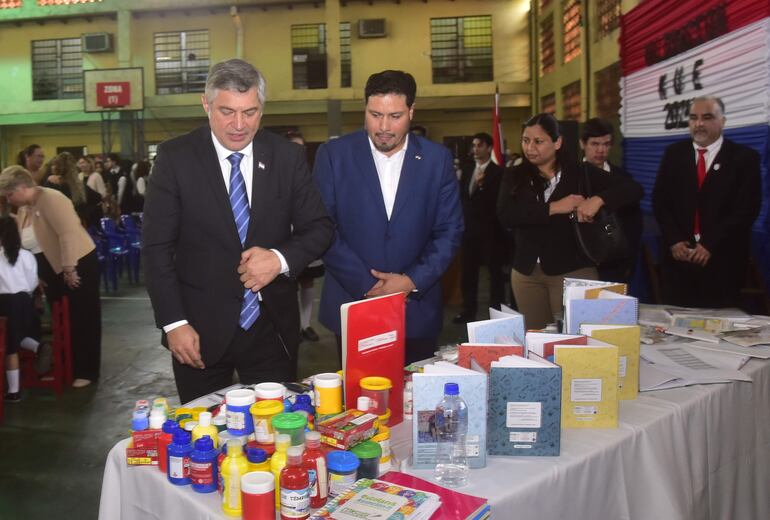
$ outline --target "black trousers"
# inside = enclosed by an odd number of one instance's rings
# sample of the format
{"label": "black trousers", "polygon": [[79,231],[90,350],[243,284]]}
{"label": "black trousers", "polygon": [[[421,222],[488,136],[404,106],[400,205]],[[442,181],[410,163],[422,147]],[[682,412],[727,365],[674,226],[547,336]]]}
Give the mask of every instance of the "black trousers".
{"label": "black trousers", "polygon": [[486,265],[489,272],[489,305],[498,309],[504,300],[505,276],[503,269],[505,261],[505,245],[501,237],[498,241],[488,236],[479,236],[477,237],[464,237],[462,243],[462,256],[461,287],[463,299],[463,312],[470,315],[475,315],[478,309],[478,293],[479,273],[482,265]]}
{"label": "black trousers", "polygon": [[216,363],[201,369],[181,364],[174,358],[172,362],[176,384],[181,403],[185,403],[233,384],[233,376],[236,371],[242,384],[254,384],[264,382],[282,382],[293,381],[296,377],[296,348],[290,349],[278,334],[264,311],[248,331],[238,328],[225,353]]}
{"label": "black trousers", "polygon": [[73,360],[73,377],[97,381],[100,374],[102,325],[101,320],[101,309],[99,289],[100,285],[100,271],[96,251],[93,250],[79,260],[76,267],[80,280],[80,287],[70,289],[64,284],[62,275],[55,272],[43,254],[36,255],[39,276],[46,284],[45,291],[46,297],[51,305],[66,295],[69,299],[71,341]]}
{"label": "black trousers", "polygon": [[34,307],[34,303],[32,298],[26,291],[13,294],[0,294],[0,316],[7,318],[6,321],[6,340],[5,355],[17,353],[21,342],[26,337],[30,337],[39,340],[39,317]]}
{"label": "black trousers", "polygon": [[719,258],[712,257],[705,267],[686,262],[676,261],[670,254],[665,257],[661,264],[661,283],[662,295],[664,303],[678,306],[715,308],[738,307],[740,303],[740,289],[746,277],[747,263],[737,262],[730,266],[720,265]]}

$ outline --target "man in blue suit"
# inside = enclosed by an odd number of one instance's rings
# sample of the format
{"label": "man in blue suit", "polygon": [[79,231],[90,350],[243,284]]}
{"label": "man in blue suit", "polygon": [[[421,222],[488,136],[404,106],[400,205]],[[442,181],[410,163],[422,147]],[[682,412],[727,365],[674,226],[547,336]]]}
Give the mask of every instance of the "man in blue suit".
{"label": "man in blue suit", "polygon": [[365,128],[320,146],[316,157],[314,172],[323,200],[336,226],[336,234],[332,245],[323,258],[326,272],[319,314],[320,322],[341,337],[340,306],[351,301],[400,292],[408,292],[406,320],[406,363],[430,357],[435,349],[442,322],[442,300],[440,279],[458,249],[463,229],[463,218],[452,156],[445,147],[408,133],[413,116],[416,85],[413,77],[406,72],[388,70],[371,75],[365,87]]}

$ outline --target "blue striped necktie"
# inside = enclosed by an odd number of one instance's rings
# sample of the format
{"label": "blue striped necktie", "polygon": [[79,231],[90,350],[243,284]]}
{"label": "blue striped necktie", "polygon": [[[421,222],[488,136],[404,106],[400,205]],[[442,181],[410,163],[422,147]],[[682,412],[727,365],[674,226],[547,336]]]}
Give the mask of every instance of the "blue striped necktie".
{"label": "blue striped necktie", "polygon": [[[250,210],[244,179],[240,169],[240,164],[244,154],[235,152],[227,158],[231,165],[229,193],[230,202],[242,248],[245,244],[247,231],[249,226]],[[243,300],[240,313],[239,324],[244,330],[248,330],[260,315],[260,307],[257,293],[245,288]]]}

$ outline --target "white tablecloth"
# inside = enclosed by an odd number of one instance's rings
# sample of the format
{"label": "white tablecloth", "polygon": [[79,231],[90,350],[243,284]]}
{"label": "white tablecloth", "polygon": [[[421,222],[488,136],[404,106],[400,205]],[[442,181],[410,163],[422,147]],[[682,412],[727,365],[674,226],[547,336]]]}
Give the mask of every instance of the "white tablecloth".
{"label": "white tablecloth", "polygon": [[[619,428],[610,430],[562,430],[561,457],[488,457],[488,467],[471,471],[470,484],[459,491],[488,498],[495,519],[678,520],[770,520],[770,361],[751,360],[744,369],[753,379],[753,383],[734,383],[696,386],[640,394],[636,400],[621,402]],[[125,466],[124,439],[112,449],[105,464],[100,511],[100,520],[156,518],[166,520],[224,519],[218,494],[200,495],[189,488],[171,485],[157,468]],[[394,428],[392,445],[397,456],[406,457],[410,448],[408,423]],[[431,479],[431,471],[410,471],[421,478]]]}

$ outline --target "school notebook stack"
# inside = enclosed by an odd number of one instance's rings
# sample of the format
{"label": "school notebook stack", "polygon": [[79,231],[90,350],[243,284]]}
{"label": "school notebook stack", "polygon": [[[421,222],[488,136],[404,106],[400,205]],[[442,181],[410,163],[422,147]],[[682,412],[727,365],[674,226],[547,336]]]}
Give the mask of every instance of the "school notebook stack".
{"label": "school notebook stack", "polygon": [[414,476],[396,471],[390,471],[379,477],[379,480],[386,481],[399,485],[437,494],[441,501],[441,506],[431,518],[431,520],[482,520],[490,516],[490,507],[487,499],[454,491]]}

